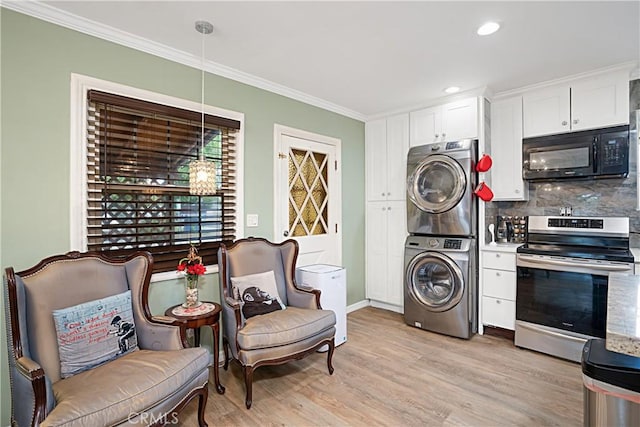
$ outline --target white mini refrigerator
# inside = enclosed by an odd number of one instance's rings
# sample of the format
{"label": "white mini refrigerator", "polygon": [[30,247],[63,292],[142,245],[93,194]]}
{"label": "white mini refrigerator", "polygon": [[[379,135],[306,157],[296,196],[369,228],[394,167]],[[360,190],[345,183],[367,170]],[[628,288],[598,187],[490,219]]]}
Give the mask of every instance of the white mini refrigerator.
{"label": "white mini refrigerator", "polygon": [[321,291],[321,297],[320,301],[323,309],[334,310],[336,317],[336,325],[335,346],[339,345],[345,342],[347,338],[346,297],[346,269],[342,267],[324,264],[316,264],[296,268],[296,279],[298,284],[305,284]]}

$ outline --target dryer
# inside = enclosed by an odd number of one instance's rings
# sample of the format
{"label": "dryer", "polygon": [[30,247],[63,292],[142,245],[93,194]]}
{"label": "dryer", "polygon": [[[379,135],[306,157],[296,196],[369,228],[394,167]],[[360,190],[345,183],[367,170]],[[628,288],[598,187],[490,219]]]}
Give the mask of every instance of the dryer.
{"label": "dryer", "polygon": [[407,225],[409,234],[464,236],[472,236],[476,235],[477,201],[473,194],[477,181],[475,166],[477,159],[477,140],[469,139],[465,140],[430,144],[413,147],[409,151],[407,161]]}
{"label": "dryer", "polygon": [[405,247],[404,314],[405,322],[409,325],[431,331],[456,337],[469,339],[477,330],[477,287],[476,248],[475,239],[451,237],[443,237],[411,235],[407,237]]}

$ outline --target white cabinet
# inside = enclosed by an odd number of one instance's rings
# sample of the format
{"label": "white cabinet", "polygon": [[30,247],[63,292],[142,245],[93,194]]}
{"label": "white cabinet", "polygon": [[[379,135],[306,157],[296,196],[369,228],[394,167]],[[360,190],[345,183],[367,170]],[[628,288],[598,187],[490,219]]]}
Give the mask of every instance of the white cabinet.
{"label": "white cabinet", "polygon": [[367,298],[399,307],[403,305],[404,247],[406,235],[406,203],[402,201],[367,202],[366,223],[366,290]]}
{"label": "white cabinet", "polygon": [[495,101],[491,104],[491,153],[493,165],[490,171],[491,175],[491,185],[494,195],[494,201],[520,201],[529,200],[528,183],[522,179],[522,141],[523,135],[522,112],[522,95],[512,98]]}
{"label": "white cabinet", "polygon": [[478,99],[474,97],[433,107],[426,108],[421,110],[410,113],[410,146],[446,141],[453,141],[468,138],[476,138],[478,135]]}
{"label": "white cabinet", "polygon": [[406,159],[409,143],[409,114],[403,114],[392,117],[368,122],[365,125],[366,180],[367,201],[393,200],[404,200],[406,189]]}
{"label": "white cabinet", "polygon": [[406,161],[409,144],[409,114],[403,114],[369,122],[365,124],[366,179],[367,199],[366,210],[366,294],[369,299],[393,306],[400,310],[403,304],[403,270],[404,244],[407,233],[406,220]]}
{"label": "white cabinet", "polygon": [[515,329],[516,268],[516,255],[511,248],[503,250],[499,246],[483,249],[483,259],[481,272],[482,288],[482,324],[511,330]]}
{"label": "white cabinet", "polygon": [[523,95],[524,137],[528,137],[598,128],[623,124],[627,124],[629,120],[629,86],[628,73],[620,72],[581,79],[568,84],[550,87],[538,90],[534,90]]}

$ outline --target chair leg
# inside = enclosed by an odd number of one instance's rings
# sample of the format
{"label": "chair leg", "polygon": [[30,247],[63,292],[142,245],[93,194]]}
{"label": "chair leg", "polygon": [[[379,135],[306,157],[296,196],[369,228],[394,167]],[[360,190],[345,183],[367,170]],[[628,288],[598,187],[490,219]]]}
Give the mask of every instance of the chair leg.
{"label": "chair leg", "polygon": [[229,343],[225,336],[224,338],[223,336],[223,342],[224,358],[225,356],[223,368],[226,371],[228,369],[229,361]]}
{"label": "chair leg", "polygon": [[198,421],[199,427],[209,427],[205,420],[205,413],[206,405],[208,397],[208,385],[203,388],[201,393],[199,394],[198,411]]}
{"label": "chair leg", "polygon": [[243,366],[243,371],[245,380],[246,392],[246,397],[245,404],[247,409],[250,409],[252,404],[252,384],[254,367],[250,366]]}
{"label": "chair leg", "polygon": [[327,356],[327,364],[330,375],[332,375],[334,371],[334,369],[332,365],[332,359],[335,346],[335,339],[332,339],[328,346],[329,346],[329,348]]}

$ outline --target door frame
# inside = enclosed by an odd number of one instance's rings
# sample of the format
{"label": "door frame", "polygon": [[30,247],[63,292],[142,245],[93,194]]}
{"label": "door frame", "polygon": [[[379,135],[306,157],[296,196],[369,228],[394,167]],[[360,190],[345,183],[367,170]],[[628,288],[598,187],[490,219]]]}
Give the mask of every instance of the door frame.
{"label": "door frame", "polygon": [[337,167],[334,177],[336,182],[335,187],[338,192],[338,194],[334,201],[330,194],[330,199],[335,205],[334,209],[335,213],[335,221],[338,230],[336,234],[337,241],[336,256],[338,261],[338,265],[342,265],[342,245],[343,241],[342,224],[342,184],[341,173],[342,169],[341,154],[341,139],[327,136],[311,132],[282,125],[276,123],[274,126],[273,175],[274,173],[274,212],[273,237],[275,242],[280,242],[287,239],[282,236],[279,221],[284,214],[283,209],[279,202],[283,199],[281,192],[282,184],[280,181],[281,174],[280,167],[283,163],[279,158],[282,139],[284,135],[330,145],[335,147]]}

